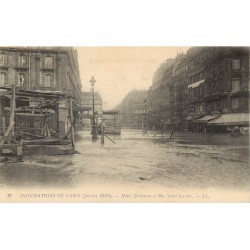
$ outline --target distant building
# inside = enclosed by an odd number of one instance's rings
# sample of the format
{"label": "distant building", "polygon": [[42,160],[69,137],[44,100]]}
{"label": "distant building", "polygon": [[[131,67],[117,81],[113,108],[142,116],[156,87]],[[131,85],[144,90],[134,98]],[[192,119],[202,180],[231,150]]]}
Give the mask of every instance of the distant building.
{"label": "distant building", "polygon": [[[146,112],[148,112],[147,107],[148,109],[147,96],[147,91],[145,90],[131,90],[124,99],[115,109],[119,109],[120,111],[120,123],[122,127],[135,128],[140,128],[142,127],[142,123]],[[146,104],[145,102],[146,99]]]}
{"label": "distant building", "polygon": [[[82,97],[81,106],[85,108],[87,109],[85,110],[89,110],[89,114],[93,114],[93,99],[92,92],[82,92]],[[98,92],[94,92],[94,104],[95,112],[99,114],[102,114],[102,100],[101,96]]]}
{"label": "distant building", "polygon": [[[70,47],[0,47],[0,87],[7,87],[15,84],[18,89],[51,91],[50,92],[56,91],[67,92],[74,98],[74,102],[76,106],[80,104],[81,100],[81,91],[82,87],[80,77],[77,52],[74,48]],[[55,104],[54,108],[56,112],[58,121],[53,128],[63,134],[68,128],[68,113],[66,99],[58,104]],[[24,106],[35,107],[40,103],[34,97],[29,98],[17,99],[16,102],[17,107]],[[9,105],[9,99],[0,99],[0,117],[5,116],[4,108]],[[0,130],[2,125],[0,121]]]}
{"label": "distant building", "polygon": [[153,127],[160,128],[162,125],[163,121],[168,124],[171,124],[171,118],[174,116],[172,115],[173,109],[173,96],[172,89],[173,91],[172,80],[172,73],[175,59],[168,59],[165,63],[161,64],[155,73],[153,77],[153,83],[150,87],[148,91],[148,117],[149,127]]}
{"label": "distant building", "polygon": [[[93,96],[91,91],[89,92],[82,92],[81,111],[81,117],[83,121],[84,125],[86,125],[89,127],[91,124],[92,119],[93,115]],[[102,100],[101,96],[98,92],[94,92],[94,105],[96,122],[98,123],[98,119],[100,119],[102,115]]]}

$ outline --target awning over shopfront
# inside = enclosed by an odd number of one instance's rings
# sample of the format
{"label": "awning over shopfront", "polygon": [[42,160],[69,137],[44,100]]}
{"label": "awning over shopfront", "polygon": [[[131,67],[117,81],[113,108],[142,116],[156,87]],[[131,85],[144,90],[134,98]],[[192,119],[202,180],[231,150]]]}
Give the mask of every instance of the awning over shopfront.
{"label": "awning over shopfront", "polygon": [[205,79],[203,79],[201,80],[196,82],[189,85],[188,84],[188,88],[195,88],[199,86],[200,84],[205,82]]}
{"label": "awning over shopfront", "polygon": [[194,121],[194,122],[199,123],[206,123],[219,117],[217,116],[216,116],[209,115],[205,116],[201,118]]}
{"label": "awning over shopfront", "polygon": [[220,126],[227,125],[249,125],[249,113],[231,113],[229,114],[224,114],[219,117],[218,118],[213,120],[207,123],[210,125],[222,125]]}

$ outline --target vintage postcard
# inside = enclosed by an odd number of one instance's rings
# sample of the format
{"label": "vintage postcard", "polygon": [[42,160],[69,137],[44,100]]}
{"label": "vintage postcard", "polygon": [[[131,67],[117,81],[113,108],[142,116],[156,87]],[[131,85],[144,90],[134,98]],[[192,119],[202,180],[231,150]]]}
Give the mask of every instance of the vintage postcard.
{"label": "vintage postcard", "polygon": [[249,128],[250,47],[79,47],[13,47],[1,46],[0,51],[0,202],[154,202],[250,202]]}

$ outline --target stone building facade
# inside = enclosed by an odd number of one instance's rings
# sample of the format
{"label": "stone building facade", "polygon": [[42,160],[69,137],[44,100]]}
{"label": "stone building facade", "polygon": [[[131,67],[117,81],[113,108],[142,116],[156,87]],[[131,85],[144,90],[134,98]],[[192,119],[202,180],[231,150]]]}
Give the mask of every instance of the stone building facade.
{"label": "stone building facade", "polygon": [[[73,98],[76,106],[80,104],[82,99],[81,92],[82,87],[80,77],[77,52],[74,48],[70,47],[0,47],[0,86],[5,87],[15,84],[18,89],[35,90],[58,92],[68,92]],[[57,114],[59,122],[57,130],[60,130],[60,133],[64,133],[67,129],[68,123],[67,104],[65,100],[60,102],[58,106]],[[28,106],[30,107],[38,105],[37,99],[33,97],[15,101],[17,106]],[[1,100],[0,105],[0,115],[3,115],[4,107],[8,105],[8,100]]]}
{"label": "stone building facade", "polygon": [[199,119],[202,118],[202,122],[209,122],[210,116],[235,113],[248,113],[250,104],[249,99],[249,89],[250,81],[249,74],[250,68],[249,51],[249,47],[193,47],[188,50],[186,54],[179,54],[175,59],[160,66],[155,73],[152,86],[149,89],[148,94],[150,102],[150,111],[151,127],[155,122],[159,127],[161,122],[168,128],[172,128],[181,130],[186,129],[200,129]]}

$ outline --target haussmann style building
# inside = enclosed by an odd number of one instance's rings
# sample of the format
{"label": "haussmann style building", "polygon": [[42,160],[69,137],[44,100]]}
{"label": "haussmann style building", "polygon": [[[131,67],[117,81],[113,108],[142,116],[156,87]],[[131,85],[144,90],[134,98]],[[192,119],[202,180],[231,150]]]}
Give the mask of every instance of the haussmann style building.
{"label": "haussmann style building", "polygon": [[149,108],[149,124],[160,128],[163,126],[167,129],[184,130],[206,132],[226,131],[234,126],[249,126],[249,111],[250,103],[249,99],[250,77],[249,79],[250,64],[249,47],[193,47],[188,50],[186,54],[178,54],[175,59],[170,59],[161,65],[155,73],[153,79],[153,83],[148,92]]}
{"label": "haussmann style building", "polygon": [[[0,87],[10,87],[15,85],[17,90],[28,90],[44,92],[45,94],[50,93],[66,93],[73,98],[73,101],[76,115],[76,107],[81,104],[82,97],[81,92],[82,87],[80,78],[77,51],[71,47],[0,47]],[[54,104],[50,102],[50,109],[46,111],[51,113],[49,120],[49,125],[51,130],[58,134],[64,134],[68,129],[69,125],[68,102],[63,98]],[[16,107],[17,111],[23,109],[23,110],[34,109],[33,112],[43,112],[45,111],[38,111],[38,107],[41,107],[41,99],[44,97],[34,97],[18,97],[16,100]],[[16,126],[37,130],[39,134],[41,128],[41,124],[40,118],[31,118],[24,117],[23,119],[20,118],[16,118]],[[7,95],[0,98],[0,117],[2,118],[0,122],[0,133],[3,133],[3,127],[8,121],[8,107],[10,107],[10,99]]]}
{"label": "haussmann style building", "polygon": [[146,90],[139,90],[135,89],[130,91],[119,105],[113,109],[121,111],[120,112],[120,123],[122,127],[132,128],[137,129],[141,129],[142,127],[143,121],[145,124],[145,117],[148,111],[148,107],[147,92]]}

